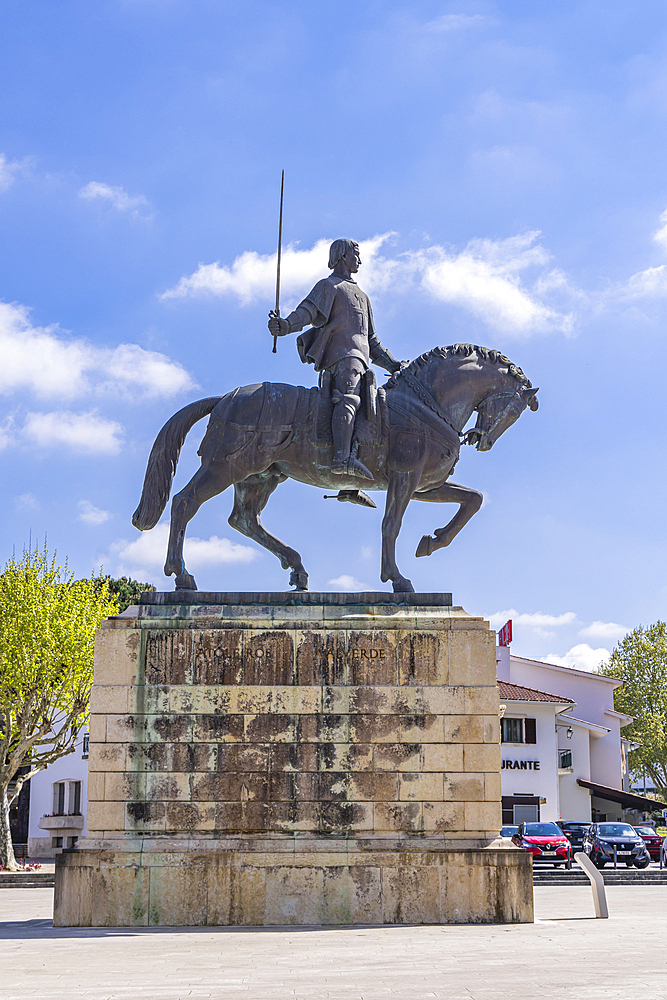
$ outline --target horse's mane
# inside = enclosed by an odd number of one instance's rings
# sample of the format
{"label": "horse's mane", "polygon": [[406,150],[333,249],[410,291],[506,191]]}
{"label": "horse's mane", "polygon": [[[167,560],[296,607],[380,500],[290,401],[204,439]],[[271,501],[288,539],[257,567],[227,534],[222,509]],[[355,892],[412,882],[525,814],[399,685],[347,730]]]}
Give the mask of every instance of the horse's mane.
{"label": "horse's mane", "polygon": [[[402,370],[415,374],[424,366],[434,359],[467,358],[474,354],[479,358],[493,364],[507,368],[507,374],[513,377],[523,386],[527,388],[533,388],[531,383],[520,368],[514,364],[499,351],[471,344],[456,344],[446,347],[437,347],[423,354],[415,359]],[[397,372],[384,385],[385,389],[393,388],[401,378],[401,372]]]}

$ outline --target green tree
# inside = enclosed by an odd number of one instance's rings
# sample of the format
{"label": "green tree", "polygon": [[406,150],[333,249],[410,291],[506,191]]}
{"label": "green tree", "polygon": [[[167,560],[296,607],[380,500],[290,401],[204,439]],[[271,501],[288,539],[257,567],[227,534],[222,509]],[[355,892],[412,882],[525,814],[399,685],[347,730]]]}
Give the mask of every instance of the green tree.
{"label": "green tree", "polygon": [[635,721],[623,730],[623,734],[641,745],[630,754],[630,768],[636,774],[645,771],[664,794],[667,790],[667,623],[659,621],[647,628],[639,627],[628,633],[613,650],[609,661],[601,670],[604,675],[618,677],[624,684],[614,691],[615,710],[634,717]]}
{"label": "green tree", "polygon": [[114,579],[109,576],[99,578],[107,585],[109,592],[118,603],[120,612],[124,611],[128,606],[139,604],[139,600],[143,591],[156,591],[155,586],[149,583],[141,583],[130,578],[124,576],[118,579]]}
{"label": "green tree", "polygon": [[57,759],[74,751],[82,728],[88,719],[93,670],[94,632],[101,622],[119,610],[105,582],[97,578],[74,581],[67,568],[60,568],[44,548],[43,552],[27,551],[22,558],[9,560],[0,576],[0,864],[10,871],[18,870],[12,846],[9,822],[9,809],[25,781]]}

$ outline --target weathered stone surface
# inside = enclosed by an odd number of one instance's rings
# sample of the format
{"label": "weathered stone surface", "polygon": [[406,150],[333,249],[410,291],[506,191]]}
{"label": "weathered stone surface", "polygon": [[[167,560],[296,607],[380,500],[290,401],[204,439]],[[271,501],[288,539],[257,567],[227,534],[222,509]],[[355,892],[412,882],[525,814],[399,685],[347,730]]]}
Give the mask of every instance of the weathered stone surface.
{"label": "weathered stone surface", "polygon": [[533,918],[531,859],[522,852],[493,850],[367,850],[356,852],[318,850],[277,853],[239,847],[203,851],[198,848],[145,851],[91,849],[61,854],[57,859],[56,895],[54,922],[56,926],[234,926],[530,922]]}
{"label": "weathered stone surface", "polygon": [[[59,869],[58,919],[61,923],[146,924],[381,922],[436,922],[446,919],[491,919],[490,912],[508,919],[528,919],[529,903],[521,897],[524,859],[493,867],[485,850],[500,828],[500,758],[494,640],[485,623],[456,608],[389,605],[386,609],[351,605],[295,606],[160,605],[153,602],[134,615],[114,618],[99,632],[92,703],[88,821],[89,836]],[[455,897],[475,884],[494,898],[459,905]],[[80,886],[81,914],[66,888]],[[514,889],[500,892],[503,878],[515,879]],[[461,872],[443,880],[443,865]]]}

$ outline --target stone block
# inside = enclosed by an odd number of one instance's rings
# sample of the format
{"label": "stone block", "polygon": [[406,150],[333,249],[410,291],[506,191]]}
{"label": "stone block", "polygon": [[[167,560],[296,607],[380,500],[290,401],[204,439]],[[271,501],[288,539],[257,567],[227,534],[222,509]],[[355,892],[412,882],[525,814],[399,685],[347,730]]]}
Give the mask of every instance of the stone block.
{"label": "stone block", "polygon": [[121,743],[111,743],[101,744],[91,741],[89,749],[89,772],[98,771],[104,772],[109,771],[125,771],[128,753],[128,749],[127,744]]}
{"label": "stone block", "polygon": [[148,913],[148,925],[153,926],[202,926],[206,924],[207,908],[206,873],[200,865],[177,866],[166,865],[150,868],[150,899]]}
{"label": "stone block", "polygon": [[449,743],[463,744],[470,743],[484,743],[484,724],[481,716],[470,715],[444,716],[444,742]]}
{"label": "stone block", "polygon": [[468,801],[486,801],[485,774],[472,772],[454,773],[449,772],[444,775],[444,800],[461,802]]}
{"label": "stone block", "polygon": [[149,631],[146,637],[145,660],[145,682],[149,685],[182,685],[192,682],[192,631],[184,629],[163,630]]}
{"label": "stone block", "polygon": [[439,801],[443,799],[443,779],[441,774],[437,773],[404,773],[399,776],[399,798],[403,801],[424,801],[428,800]]}
{"label": "stone block", "polygon": [[121,801],[89,801],[87,811],[86,824],[89,832],[94,831],[123,831],[125,827],[125,803]]}
{"label": "stone block", "polygon": [[382,868],[382,922],[386,924],[435,924],[440,922],[439,870],[437,866],[425,866],[414,867],[406,866],[386,867]]}
{"label": "stone block", "polygon": [[243,665],[243,642],[244,634],[241,630],[233,629],[218,630],[198,629],[193,633],[192,646],[192,680],[195,685],[235,685],[242,684],[244,680]]}
{"label": "stone block", "polygon": [[108,802],[119,802],[123,803],[129,800],[143,800],[146,796],[146,773],[107,772],[104,776],[104,800]]}
{"label": "stone block", "polygon": [[243,658],[244,664],[244,683],[249,685],[254,684],[263,685],[289,685],[293,683],[295,670],[293,640],[289,631],[252,632],[245,637]]}
{"label": "stone block", "polygon": [[377,771],[418,772],[422,770],[422,752],[425,748],[419,743],[386,743],[373,746],[373,769]]}
{"label": "stone block", "polygon": [[433,634],[410,631],[398,633],[397,650],[397,681],[399,685],[416,685],[433,686],[447,683],[447,653],[448,637],[446,633]]}
{"label": "stone block", "polygon": [[484,715],[493,715],[497,718],[499,714],[499,697],[497,684],[494,682],[491,686],[485,687],[474,686],[460,689],[465,692],[463,713],[467,714]]}
{"label": "stone block", "polygon": [[297,635],[297,644],[295,661],[296,683],[300,685],[345,685],[347,681],[347,665],[344,633],[337,632],[306,631]]}
{"label": "stone block", "polygon": [[129,832],[165,833],[166,829],[166,807],[164,802],[153,802],[140,799],[136,801],[130,801],[125,803],[124,829]]}
{"label": "stone block", "polygon": [[465,803],[465,830],[486,831],[499,831],[502,825],[501,806],[500,802],[469,801]]}
{"label": "stone block", "polygon": [[105,783],[105,774],[102,772],[89,772],[88,779],[87,792],[89,801],[100,801],[105,799],[105,793],[104,789]]}
{"label": "stone block", "polygon": [[489,744],[468,744],[463,746],[463,771],[486,772],[491,772],[500,773],[500,746]]}
{"label": "stone block", "polygon": [[488,801],[501,801],[501,777],[499,773],[488,772],[484,774],[485,786],[485,799]]}
{"label": "stone block", "polygon": [[100,744],[105,743],[107,738],[107,715],[91,715],[89,723],[89,735],[91,743]]}
{"label": "stone block", "polygon": [[130,710],[129,705],[129,693],[135,689],[127,685],[95,684],[92,690],[90,708],[91,714],[126,713]]}
{"label": "stone block", "polygon": [[94,659],[94,684],[105,685],[135,685],[137,678],[141,641],[140,633],[136,631],[114,630],[99,629],[96,633]]}
{"label": "stone block", "polygon": [[434,801],[422,803],[423,828],[425,833],[443,834],[448,833],[458,833],[464,829],[464,803],[448,801],[447,802]]}
{"label": "stone block", "polygon": [[[155,803],[156,806],[161,806],[164,811],[164,831],[169,834],[182,834],[211,833],[218,828],[218,809],[221,803],[211,802],[168,801],[164,803]],[[159,822],[159,810],[156,810],[155,823]]]}
{"label": "stone block", "polygon": [[450,632],[449,653],[449,674],[448,683],[452,685],[478,686],[487,687],[492,686],[496,680],[495,633],[489,631],[461,629]]}
{"label": "stone block", "polygon": [[404,802],[400,803],[374,803],[374,811],[373,828],[375,833],[398,832],[409,832],[414,833],[421,832],[423,828],[422,806],[421,802]]}
{"label": "stone block", "polygon": [[421,771],[437,771],[442,772],[463,770],[463,747],[458,744],[425,744],[421,749]]}

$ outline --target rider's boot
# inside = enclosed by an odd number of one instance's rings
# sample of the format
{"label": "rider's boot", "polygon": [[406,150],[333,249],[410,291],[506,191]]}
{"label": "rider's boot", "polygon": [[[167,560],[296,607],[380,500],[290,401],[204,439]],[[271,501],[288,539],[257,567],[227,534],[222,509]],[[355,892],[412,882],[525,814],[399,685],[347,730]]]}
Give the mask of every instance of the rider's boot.
{"label": "rider's boot", "polygon": [[351,443],[356,412],[360,405],[359,397],[351,394],[346,394],[339,397],[334,406],[332,418],[332,431],[334,447],[334,455],[332,463],[331,472],[336,475],[350,475],[371,480],[375,479],[372,474],[358,459],[351,456]]}

